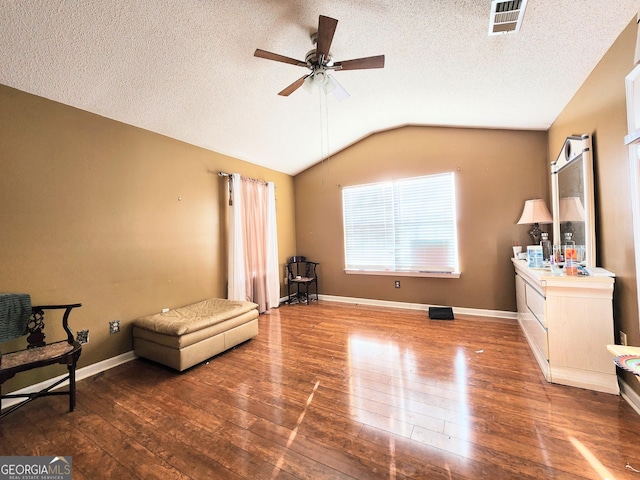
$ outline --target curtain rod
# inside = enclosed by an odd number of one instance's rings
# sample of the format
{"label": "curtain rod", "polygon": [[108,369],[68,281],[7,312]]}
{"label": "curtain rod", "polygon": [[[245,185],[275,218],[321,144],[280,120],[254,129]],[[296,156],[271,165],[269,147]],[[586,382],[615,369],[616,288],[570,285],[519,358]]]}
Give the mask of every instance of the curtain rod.
{"label": "curtain rod", "polygon": [[[268,185],[268,181],[259,179],[256,179],[248,177],[242,177],[250,181],[262,183],[266,185],[267,183]],[[232,175],[226,172],[220,171],[219,171],[217,176],[224,177],[228,177],[231,181]]]}

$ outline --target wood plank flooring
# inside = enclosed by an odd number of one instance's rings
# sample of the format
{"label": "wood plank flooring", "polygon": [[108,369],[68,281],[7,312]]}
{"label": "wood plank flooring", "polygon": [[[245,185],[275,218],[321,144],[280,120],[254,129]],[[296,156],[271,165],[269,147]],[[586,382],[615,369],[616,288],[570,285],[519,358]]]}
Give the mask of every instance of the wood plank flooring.
{"label": "wood plank flooring", "polygon": [[426,312],[321,302],[317,304],[283,306],[259,318],[260,336],[181,374],[140,358],[78,383],[78,410],[68,413],[66,397],[41,398],[0,422],[0,455],[72,455],[74,479],[480,479],[640,479],[630,467],[640,470],[640,416],[619,396],[545,383],[516,321],[458,315],[454,321],[429,321]]}

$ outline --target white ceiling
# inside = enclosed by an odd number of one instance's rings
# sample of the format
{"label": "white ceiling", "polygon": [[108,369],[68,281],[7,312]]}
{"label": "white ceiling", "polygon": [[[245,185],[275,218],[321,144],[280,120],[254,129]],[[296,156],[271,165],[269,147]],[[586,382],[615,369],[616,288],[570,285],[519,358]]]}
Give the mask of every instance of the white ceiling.
{"label": "white ceiling", "polygon": [[[408,124],[547,130],[609,47],[640,8],[640,0],[529,0],[520,33],[495,36],[487,35],[491,0],[156,0],[3,0],[0,4],[0,83],[31,93],[292,175],[374,132]],[[335,72],[335,77],[352,96],[341,103],[330,94],[323,103],[318,95],[300,89],[287,98],[276,94],[308,71],[304,68],[253,57],[256,47],[303,61],[320,14],[339,19],[331,49],[334,59],[339,60],[386,54],[385,69]]]}

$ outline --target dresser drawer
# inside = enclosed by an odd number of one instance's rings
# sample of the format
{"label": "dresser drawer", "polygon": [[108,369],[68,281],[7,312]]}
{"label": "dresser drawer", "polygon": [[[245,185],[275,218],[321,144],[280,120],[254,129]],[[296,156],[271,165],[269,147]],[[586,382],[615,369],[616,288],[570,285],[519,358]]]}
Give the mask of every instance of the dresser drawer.
{"label": "dresser drawer", "polygon": [[525,294],[526,302],[527,306],[530,311],[541,324],[542,326],[547,327],[545,316],[545,299],[543,295],[529,284],[525,282]]}
{"label": "dresser drawer", "polygon": [[549,359],[548,336],[547,329],[539,322],[533,314],[523,315],[521,320],[523,329],[527,337],[532,348],[537,349],[540,355],[536,355],[537,357],[542,356],[548,363]]}

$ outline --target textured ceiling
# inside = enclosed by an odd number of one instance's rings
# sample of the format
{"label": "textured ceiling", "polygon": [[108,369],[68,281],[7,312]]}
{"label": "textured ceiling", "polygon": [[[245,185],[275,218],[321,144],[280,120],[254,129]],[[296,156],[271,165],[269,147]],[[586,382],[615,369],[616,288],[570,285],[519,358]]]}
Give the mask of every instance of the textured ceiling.
{"label": "textured ceiling", "polygon": [[[292,175],[373,132],[409,124],[546,130],[639,9],[640,0],[529,0],[520,33],[495,36],[487,35],[491,0],[237,0],[233,1],[203,0],[3,0],[0,4],[0,83],[31,93]],[[330,50],[337,61],[385,53],[385,69],[336,72],[335,77],[351,96],[342,102],[300,89],[287,98],[276,94],[308,71],[304,68],[253,57],[256,47],[301,60],[312,47],[309,35],[317,29],[319,13],[340,20]]]}

